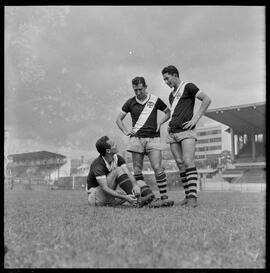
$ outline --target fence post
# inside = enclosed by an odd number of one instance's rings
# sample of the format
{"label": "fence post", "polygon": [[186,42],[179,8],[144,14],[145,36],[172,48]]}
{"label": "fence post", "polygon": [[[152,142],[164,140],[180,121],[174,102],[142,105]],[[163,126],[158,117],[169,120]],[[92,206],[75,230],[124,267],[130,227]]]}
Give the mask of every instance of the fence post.
{"label": "fence post", "polygon": [[223,192],[223,181],[221,181],[221,192]]}
{"label": "fence post", "polygon": [[72,189],[74,189],[75,183],[75,179],[73,174],[72,178],[73,176],[73,184]]}
{"label": "fence post", "polygon": [[241,192],[243,192],[242,187],[242,180],[241,183]]}

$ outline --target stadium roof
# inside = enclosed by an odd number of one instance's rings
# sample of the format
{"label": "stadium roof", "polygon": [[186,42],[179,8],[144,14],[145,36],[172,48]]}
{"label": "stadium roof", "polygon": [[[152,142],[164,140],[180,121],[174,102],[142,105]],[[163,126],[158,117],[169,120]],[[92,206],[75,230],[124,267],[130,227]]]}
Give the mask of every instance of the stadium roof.
{"label": "stadium roof", "polygon": [[54,158],[65,158],[65,156],[60,154],[48,152],[46,151],[38,151],[36,152],[24,153],[16,154],[12,154],[7,156],[10,160],[11,158],[14,160],[40,160]]}
{"label": "stadium roof", "polygon": [[265,118],[265,102],[257,102],[259,103],[246,104],[227,107],[213,109],[209,109],[205,114],[205,116],[228,126],[232,128],[236,134],[252,134],[250,133],[260,134],[265,133],[266,129]]}

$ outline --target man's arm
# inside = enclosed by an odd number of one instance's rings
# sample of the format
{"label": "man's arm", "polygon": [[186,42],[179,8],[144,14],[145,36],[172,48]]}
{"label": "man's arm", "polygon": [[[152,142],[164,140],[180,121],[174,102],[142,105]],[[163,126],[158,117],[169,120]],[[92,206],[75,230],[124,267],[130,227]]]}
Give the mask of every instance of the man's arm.
{"label": "man's arm", "polygon": [[114,197],[125,200],[132,204],[136,201],[136,199],[134,200],[128,195],[123,195],[112,189],[108,187],[107,179],[105,177],[103,178],[97,178],[97,181],[101,188],[108,194]]}
{"label": "man's arm", "polygon": [[183,123],[183,125],[186,125],[182,128],[185,129],[192,128],[197,124],[199,120],[204,114],[207,110],[211,102],[211,100],[207,94],[201,91],[200,91],[196,97],[197,98],[202,101],[201,104],[201,105],[198,111],[193,117],[190,121]]}
{"label": "man's arm", "polygon": [[123,122],[123,120],[125,117],[127,113],[121,112],[120,112],[116,120],[116,123],[120,129],[126,136],[130,135],[130,133],[126,128]]}
{"label": "man's arm", "polygon": [[158,123],[156,132],[158,132],[160,130],[160,126],[164,123],[169,120],[171,112],[169,108],[168,107],[163,111],[165,114]]}

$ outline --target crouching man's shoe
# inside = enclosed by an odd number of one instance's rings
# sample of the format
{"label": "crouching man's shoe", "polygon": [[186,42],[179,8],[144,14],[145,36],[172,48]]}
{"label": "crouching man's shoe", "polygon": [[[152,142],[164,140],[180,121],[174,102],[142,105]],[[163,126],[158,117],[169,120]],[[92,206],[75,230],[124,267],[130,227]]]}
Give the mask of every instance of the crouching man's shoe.
{"label": "crouching man's shoe", "polygon": [[155,197],[154,193],[150,193],[145,196],[141,196],[141,194],[138,198],[138,200],[136,204],[136,207],[140,208],[150,203]]}
{"label": "crouching man's shoe", "polygon": [[147,206],[150,208],[155,208],[166,207],[170,207],[174,205],[174,201],[173,200],[169,200],[168,197],[169,196],[163,196],[160,198],[156,198]]}

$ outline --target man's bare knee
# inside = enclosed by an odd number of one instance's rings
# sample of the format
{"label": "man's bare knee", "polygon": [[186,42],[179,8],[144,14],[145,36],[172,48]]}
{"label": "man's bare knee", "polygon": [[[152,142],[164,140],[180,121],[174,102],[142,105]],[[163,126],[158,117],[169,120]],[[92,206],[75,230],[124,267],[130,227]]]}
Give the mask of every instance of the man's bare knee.
{"label": "man's bare knee", "polygon": [[155,166],[157,167],[153,167],[153,169],[155,173],[155,174],[159,174],[163,172],[165,170],[160,166]]}
{"label": "man's bare knee", "polygon": [[118,177],[126,173],[122,167],[120,166],[116,168],[117,176]]}
{"label": "man's bare knee", "polygon": [[142,180],[138,180],[137,183],[137,185],[141,188],[147,184]]}
{"label": "man's bare knee", "polygon": [[195,162],[194,164],[194,159],[189,157],[185,157],[187,158],[183,158],[183,164],[185,168],[189,168],[194,166]]}

